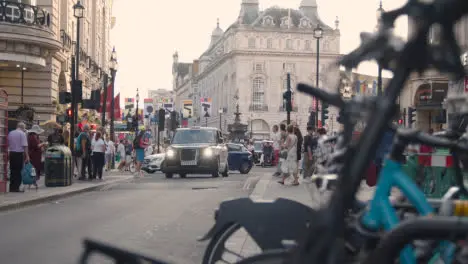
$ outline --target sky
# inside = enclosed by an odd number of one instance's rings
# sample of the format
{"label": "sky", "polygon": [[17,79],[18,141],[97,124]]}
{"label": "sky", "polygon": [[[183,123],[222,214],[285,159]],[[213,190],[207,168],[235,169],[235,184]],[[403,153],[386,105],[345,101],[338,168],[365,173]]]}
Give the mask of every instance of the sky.
{"label": "sky", "polygon": [[[119,65],[115,85],[117,92],[121,92],[121,105],[125,97],[135,97],[137,87],[140,92],[140,104],[149,95],[147,91],[160,88],[172,90],[172,56],[174,52],[178,52],[180,62],[191,62],[199,57],[208,47],[212,30],[216,27],[216,22],[219,17],[221,28],[224,30],[237,19],[240,9],[241,0],[172,0],[168,1],[156,0],[114,0],[113,15],[116,19],[116,23],[111,32],[111,42],[116,48]],[[341,42],[341,54],[348,53],[360,44],[359,33],[365,31],[370,32],[375,29],[377,19],[376,12],[379,5],[379,0],[317,0],[319,16],[326,24],[334,27],[334,19],[338,16],[340,22]],[[274,5],[286,8],[297,8],[302,0],[260,0],[260,6],[262,10]],[[407,19],[403,18],[397,21],[395,33],[403,37],[407,35]],[[401,6],[407,1],[403,0],[383,0],[383,9],[390,10]],[[373,63],[368,63],[356,70],[361,73],[375,75],[378,67]]]}

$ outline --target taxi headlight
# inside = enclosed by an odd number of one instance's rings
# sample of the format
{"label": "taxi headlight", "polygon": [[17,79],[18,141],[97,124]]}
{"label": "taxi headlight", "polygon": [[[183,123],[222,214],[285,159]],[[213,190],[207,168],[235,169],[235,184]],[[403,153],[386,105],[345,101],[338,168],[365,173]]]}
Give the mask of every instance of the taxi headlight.
{"label": "taxi headlight", "polygon": [[207,158],[208,158],[213,156],[213,150],[210,148],[206,148],[203,152],[203,156]]}
{"label": "taxi headlight", "polygon": [[175,157],[175,151],[172,149],[168,149],[166,152],[166,157],[171,158]]}

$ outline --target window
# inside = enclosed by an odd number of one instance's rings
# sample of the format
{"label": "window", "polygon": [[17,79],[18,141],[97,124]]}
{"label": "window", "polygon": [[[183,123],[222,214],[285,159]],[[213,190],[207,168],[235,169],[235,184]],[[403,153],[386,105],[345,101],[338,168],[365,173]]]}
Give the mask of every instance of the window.
{"label": "window", "polygon": [[310,40],[306,40],[305,43],[305,50],[310,50],[311,48],[311,41]]}
{"label": "window", "polygon": [[259,77],[255,77],[253,81],[252,94],[252,102],[253,110],[260,110],[263,108],[264,104],[264,87],[265,83],[263,79]]}
{"label": "window", "polygon": [[254,38],[249,38],[248,41],[248,47],[251,48],[255,48],[256,44],[256,39]]}
{"label": "window", "polygon": [[255,63],[257,64],[254,64],[254,71],[257,72],[262,72],[263,70],[263,64],[259,63]]}
{"label": "window", "polygon": [[286,49],[292,49],[292,40],[291,39],[287,39],[286,42]]}
{"label": "window", "polygon": [[267,39],[267,47],[268,49],[272,49],[273,47],[273,40],[271,39]]}

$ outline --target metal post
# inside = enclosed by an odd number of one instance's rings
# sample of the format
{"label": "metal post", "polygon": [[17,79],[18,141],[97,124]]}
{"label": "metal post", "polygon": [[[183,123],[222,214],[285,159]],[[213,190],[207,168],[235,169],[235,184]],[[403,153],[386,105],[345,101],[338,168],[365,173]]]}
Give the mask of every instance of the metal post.
{"label": "metal post", "polygon": [[222,133],[222,113],[220,113],[219,116],[219,128]]}
{"label": "metal post", "polygon": [[[76,77],[75,70],[75,59],[72,55],[71,62],[71,98],[72,120],[73,121],[74,121],[75,117],[75,113],[74,109],[76,108],[76,96],[75,91],[73,85],[75,81],[75,75]],[[73,152],[74,149],[75,125],[74,122],[70,127],[69,144],[70,148]]]}
{"label": "metal post", "polygon": [[[77,18],[77,35],[75,53],[75,80],[79,80],[79,75],[80,55],[80,18]],[[76,125],[78,122],[77,123],[78,112],[76,98],[75,98],[71,101],[75,100],[75,103],[73,109],[72,107],[72,111],[73,119],[72,117],[73,122],[72,126]],[[77,96],[75,93],[75,97]]]}
{"label": "metal post", "polygon": [[205,127],[209,127],[207,125],[208,117],[205,117]]}
{"label": "metal post", "polygon": [[[316,40],[317,51],[316,62],[316,87],[319,88],[319,51],[320,53],[319,47],[319,43],[320,39],[318,37]],[[318,115],[319,107],[318,98],[315,98],[315,124],[317,129],[318,127],[319,113]]]}
{"label": "metal post", "polygon": [[24,66],[21,66],[21,103],[23,106],[24,102],[24,98],[23,100],[24,96]]}
{"label": "metal post", "polygon": [[159,127],[157,127],[157,153],[160,153],[160,134]]}
{"label": "metal post", "polygon": [[[291,84],[290,73],[287,73],[287,91],[290,92],[291,90]],[[288,107],[286,107],[287,119],[287,124],[288,126],[291,122],[291,112]],[[289,102],[286,102],[286,106],[288,106]],[[291,96],[291,101],[292,99],[292,94]],[[292,102],[291,103],[292,105]]]}
{"label": "metal post", "polygon": [[101,106],[102,117],[101,124],[103,126],[105,126],[105,120],[106,114],[107,102],[108,84],[108,75],[106,74],[104,74],[104,78],[103,82],[104,88],[103,103]]}
{"label": "metal post", "polygon": [[[111,79],[112,83],[111,88],[111,100],[110,125],[110,129],[111,139],[114,139],[114,130],[115,112],[115,107],[114,88],[116,74],[116,72],[115,70],[111,70]],[[107,79],[107,74],[106,77]]]}

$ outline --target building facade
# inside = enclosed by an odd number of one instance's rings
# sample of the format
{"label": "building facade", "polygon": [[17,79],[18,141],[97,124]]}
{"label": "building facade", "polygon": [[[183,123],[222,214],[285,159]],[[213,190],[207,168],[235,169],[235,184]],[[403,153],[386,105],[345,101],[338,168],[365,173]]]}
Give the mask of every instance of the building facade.
{"label": "building facade", "polygon": [[[297,10],[277,7],[271,7],[261,11],[258,0],[242,0],[238,19],[223,32],[218,23],[211,36],[211,42],[208,48],[196,61],[184,65],[182,69],[179,68],[178,56],[174,56],[173,71],[176,102],[187,99],[193,99],[195,124],[218,127],[221,114],[221,125],[223,130],[227,129],[227,125],[233,122],[236,104],[239,104],[242,122],[247,123],[254,138],[268,138],[273,125],[285,122],[286,114],[283,104],[283,94],[286,90],[286,77],[289,72],[291,79],[291,86],[294,90],[295,85],[300,82],[315,84],[317,67],[316,66],[317,51],[314,30],[318,24],[323,30],[323,36],[319,42],[319,82],[321,87],[327,87],[327,80],[339,77],[339,70],[327,68],[340,54],[340,33],[337,20],[333,28],[322,22],[319,17],[316,0],[302,0]],[[310,97],[293,94],[294,110],[290,118],[305,130],[312,104]],[[206,119],[200,116],[200,102],[201,98],[212,98],[211,116]]]}
{"label": "building facade", "polygon": [[[71,79],[71,59],[75,53],[76,29],[77,20],[74,16],[73,6],[77,2],[73,0],[10,0],[3,3],[0,7],[0,89],[6,90],[9,95],[9,115],[15,117],[18,108],[26,107],[34,111],[34,123],[51,120],[55,120],[56,114],[62,110],[58,102],[58,91],[71,91],[70,83]],[[79,79],[83,81],[83,99],[89,98],[92,89],[100,89],[103,85],[104,74],[109,72],[109,63],[111,51],[110,31],[116,19],[112,17],[112,0],[85,0],[80,3],[85,7],[84,18],[80,19],[80,56]]]}
{"label": "building facade", "polygon": [[161,88],[160,89],[152,90],[148,90],[148,97],[146,98],[150,98],[153,99],[153,105],[154,109],[159,109],[160,105],[158,105],[158,101],[159,102],[163,99],[167,99],[174,100],[175,96],[175,92],[173,91]]}
{"label": "building facade", "polygon": [[[402,110],[412,107],[416,109],[416,123],[412,126],[424,130],[434,129],[435,131],[446,128],[447,121],[446,114],[443,104],[444,100],[447,96],[451,82],[446,75],[442,75],[438,72],[434,70],[429,70],[422,75],[416,74],[412,74],[401,96],[401,104]],[[463,51],[468,51],[468,17],[464,17],[455,27],[455,35],[459,45]],[[428,41],[435,44],[439,43],[440,37],[440,27],[434,26],[430,32]],[[413,26],[410,21],[408,28],[408,38],[411,38],[413,31]],[[453,87],[456,88],[463,84],[459,82]],[[406,115],[407,121],[409,117]]]}

